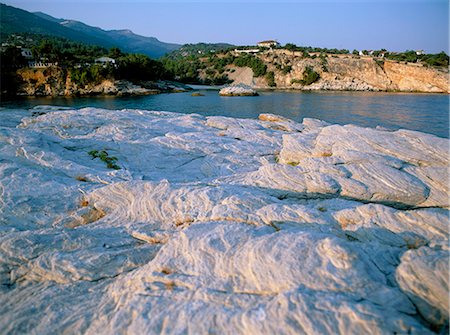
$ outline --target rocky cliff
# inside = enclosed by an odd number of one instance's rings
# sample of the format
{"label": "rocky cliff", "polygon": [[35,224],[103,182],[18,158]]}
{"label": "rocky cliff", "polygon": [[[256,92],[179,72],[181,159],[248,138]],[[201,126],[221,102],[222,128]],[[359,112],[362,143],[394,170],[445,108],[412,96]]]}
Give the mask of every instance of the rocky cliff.
{"label": "rocky cliff", "polygon": [[[349,55],[329,55],[325,57],[305,58],[297,54],[283,50],[277,50],[257,55],[267,66],[267,71],[274,72],[276,88],[283,89],[324,90],[390,91],[444,93],[450,93],[449,84],[448,69],[431,67],[421,64],[398,62],[394,61]],[[234,80],[234,84],[243,83],[258,88],[269,88],[267,79],[263,77],[254,78],[251,69],[229,66],[230,70],[235,70],[227,76]],[[299,82],[303,79],[303,73],[308,66],[321,76],[319,80],[309,85],[304,85]]]}
{"label": "rocky cliff", "polygon": [[21,83],[18,91],[18,95],[35,96],[70,96],[93,95],[139,95],[156,94],[162,92],[172,92],[189,90],[189,88],[184,85],[177,83],[163,81],[153,82],[143,82],[137,85],[125,80],[105,79],[99,82],[94,82],[84,85],[78,84],[71,79],[71,71],[53,66],[54,67],[41,68],[37,69],[27,68],[20,69],[16,72]]}

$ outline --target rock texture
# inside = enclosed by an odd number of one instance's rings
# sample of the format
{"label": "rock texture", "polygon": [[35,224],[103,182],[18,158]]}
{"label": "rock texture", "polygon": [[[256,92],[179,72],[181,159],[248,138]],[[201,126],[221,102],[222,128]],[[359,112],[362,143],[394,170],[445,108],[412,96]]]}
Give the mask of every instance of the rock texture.
{"label": "rock texture", "polygon": [[224,96],[256,96],[259,94],[249,86],[245,85],[241,83],[241,84],[229,86],[223,88],[219,90],[219,95]]}
{"label": "rock texture", "polygon": [[71,79],[70,71],[65,70],[55,66],[37,69],[25,68],[17,70],[18,81],[22,83],[17,94],[27,96],[69,96],[114,95],[118,96],[131,95],[146,95],[157,94],[163,92],[183,92],[191,89],[187,86],[182,84],[169,81],[141,82],[137,85],[125,80],[106,79],[98,83],[90,83],[86,85],[81,85],[74,83]]}
{"label": "rock texture", "polygon": [[[300,124],[275,115],[263,114],[258,121],[138,110],[113,111],[90,108],[70,110],[44,106],[37,110],[2,110],[0,129],[0,329],[7,334],[45,334],[64,333],[109,334],[114,333],[191,334],[352,334],[373,333],[424,334],[448,331],[448,207],[448,140],[407,130],[390,132],[353,126],[339,126],[308,118]],[[116,157],[120,170],[108,169],[104,162],[87,154],[94,149]]]}
{"label": "rock texture", "polygon": [[[436,68],[414,63],[406,63],[374,58],[367,56],[363,57],[348,55],[329,55],[324,58],[304,58],[302,55],[284,50],[272,50],[257,55],[267,66],[267,71],[274,71],[276,88],[281,89],[324,90],[375,91],[427,92],[432,93],[450,93],[449,74],[447,68]],[[255,88],[270,88],[267,81],[264,77],[253,77],[253,72],[249,67],[241,68],[229,65],[228,69],[235,72],[227,74],[234,84],[244,83]],[[303,73],[308,66],[320,75],[320,79],[316,82],[306,86],[298,83],[303,77]],[[284,69],[289,67],[290,71],[285,72]]]}

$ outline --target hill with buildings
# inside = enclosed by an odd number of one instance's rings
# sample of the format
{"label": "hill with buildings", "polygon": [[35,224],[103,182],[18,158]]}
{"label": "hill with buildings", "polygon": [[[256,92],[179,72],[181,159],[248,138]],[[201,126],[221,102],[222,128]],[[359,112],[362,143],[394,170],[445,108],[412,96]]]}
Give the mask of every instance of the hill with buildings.
{"label": "hill with buildings", "polygon": [[[153,37],[138,36],[129,30],[115,30],[107,31],[76,21],[55,18],[43,13],[33,13],[1,4],[1,91],[11,93],[55,95],[85,94],[80,89],[84,84],[99,85],[104,80],[129,80],[134,83],[164,79],[190,84],[222,85],[227,84],[245,84],[255,88],[268,89],[387,91],[449,93],[448,71],[449,57],[443,52],[436,54],[427,54],[421,50],[397,53],[384,50],[355,50],[302,47],[289,43],[283,46],[273,40],[262,41],[252,46],[236,46],[224,43],[203,43],[180,45],[164,43]],[[38,68],[42,75],[37,78],[23,68]],[[148,58],[161,57],[158,61]],[[60,79],[51,77],[57,73]],[[79,88],[74,90],[72,83]],[[55,70],[48,67],[60,67]]]}
{"label": "hill with buildings", "polygon": [[235,48],[204,54],[179,55],[181,49],[162,58],[162,62],[174,78],[183,82],[209,84],[245,84],[255,88],[265,89],[269,88],[303,90],[342,90],[375,91],[427,92],[445,93],[449,92],[448,70],[449,58],[444,52],[437,54],[426,54],[421,51],[391,52],[384,50],[364,50],[358,51],[305,47],[297,47],[291,43],[284,46],[275,45],[269,47],[261,45]]}

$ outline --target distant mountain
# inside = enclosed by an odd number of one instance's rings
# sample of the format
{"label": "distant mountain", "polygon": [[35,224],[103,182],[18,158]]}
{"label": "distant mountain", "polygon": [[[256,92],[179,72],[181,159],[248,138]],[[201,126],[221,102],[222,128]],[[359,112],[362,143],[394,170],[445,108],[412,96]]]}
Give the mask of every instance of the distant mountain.
{"label": "distant mountain", "polygon": [[90,26],[78,21],[70,20],[65,20],[59,23],[63,26],[82,33],[101,39],[115,43],[118,47],[127,52],[142,53],[154,58],[157,58],[169,52],[176,50],[182,45],[161,42],[156,37],[146,37],[135,34],[130,30],[111,30],[107,31],[99,28]]}
{"label": "distant mountain", "polygon": [[93,36],[90,36],[80,32],[67,28],[56,22],[48,20],[21,9],[16,8],[2,4],[0,4],[0,31],[2,38],[13,33],[27,33],[47,35],[62,37],[72,40],[82,42],[89,44],[96,44],[109,47],[114,45],[103,45],[103,41],[99,40]]}
{"label": "distant mountain", "polygon": [[0,26],[0,30],[2,37],[6,36],[13,33],[27,33],[47,35],[61,37],[76,41],[108,48],[117,47],[126,52],[141,53],[153,58],[157,58],[167,53],[178,49],[182,45],[161,42],[154,37],[146,37],[135,34],[129,30],[114,30],[108,31],[97,27],[93,27],[78,21],[61,19],[55,18],[42,12],[32,13],[13,7],[2,4],[0,4],[0,13],[1,17]]}
{"label": "distant mountain", "polygon": [[33,14],[42,18],[53,22],[60,23],[64,21],[66,20],[62,19],[55,18],[47,14],[40,12],[35,12],[31,14]]}

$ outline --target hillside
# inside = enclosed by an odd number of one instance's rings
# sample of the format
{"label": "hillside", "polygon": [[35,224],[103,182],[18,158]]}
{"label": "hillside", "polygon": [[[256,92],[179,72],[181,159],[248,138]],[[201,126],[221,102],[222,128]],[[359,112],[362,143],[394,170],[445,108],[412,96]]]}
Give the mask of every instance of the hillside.
{"label": "hillside", "polygon": [[[283,89],[321,90],[342,90],[375,91],[428,92],[439,93],[449,93],[448,68],[444,67],[433,67],[420,63],[412,63],[369,57],[362,57],[351,55],[322,55],[322,57],[306,58],[284,50],[276,50],[258,55],[267,67],[267,73],[273,72],[273,85],[269,85],[268,76],[256,78],[252,77],[249,84],[256,87],[268,88],[270,86]],[[304,81],[308,71],[316,73],[318,78],[310,83]],[[229,78],[237,82],[250,80],[246,77],[237,78],[236,73],[230,73]]]}
{"label": "hillside", "polygon": [[2,40],[12,33],[24,33],[48,35],[53,36],[66,38],[75,41],[91,44],[95,44],[107,47],[114,46],[113,42],[109,44],[105,41],[94,36],[90,36],[82,32],[73,30],[63,26],[57,22],[48,20],[21,9],[16,8],[2,4],[0,4],[0,11],[1,15],[0,26],[0,31]]}
{"label": "hillside", "polygon": [[161,42],[154,37],[146,37],[135,34],[129,30],[114,30],[108,31],[97,27],[93,27],[78,21],[61,19],[58,19],[43,13],[31,13],[24,10],[1,4],[1,23],[0,28],[2,40],[12,33],[22,33],[39,34],[60,37],[92,45],[96,45],[108,48],[114,47],[118,47],[126,52],[141,53],[153,58],[158,58],[167,53],[178,49],[181,45]]}
{"label": "hillside", "polygon": [[303,90],[339,90],[362,91],[387,91],[449,93],[448,68],[448,56],[444,53],[414,57],[412,61],[406,60],[398,60],[411,52],[386,54],[386,57],[362,56],[346,53],[335,53],[295,51],[280,48],[272,50],[261,50],[250,54],[242,50],[231,50],[195,56],[191,54],[187,57],[180,56],[181,49],[161,59],[163,64],[175,79],[183,82],[219,85],[230,83],[235,84],[243,83],[254,88],[265,89],[269,88]]}

